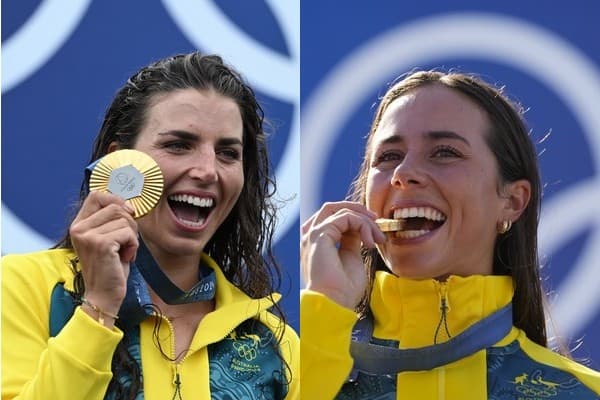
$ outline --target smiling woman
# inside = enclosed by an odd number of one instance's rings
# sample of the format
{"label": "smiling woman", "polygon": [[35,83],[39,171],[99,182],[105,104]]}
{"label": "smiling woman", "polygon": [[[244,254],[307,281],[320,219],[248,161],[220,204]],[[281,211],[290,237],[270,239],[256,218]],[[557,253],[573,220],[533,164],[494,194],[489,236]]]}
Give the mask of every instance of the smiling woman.
{"label": "smiling woman", "polygon": [[[301,259],[306,288],[301,297],[302,361],[302,394],[307,398],[370,399],[414,398],[425,399],[451,398],[506,399],[541,397],[591,399],[600,395],[600,375],[546,348],[547,342],[536,238],[541,192],[535,152],[520,111],[496,88],[470,75],[424,71],[412,73],[392,86],[381,100],[367,140],[363,164],[352,189],[352,201],[328,203],[302,225]],[[392,229],[390,219],[399,221]]]}
{"label": "smiling woman", "polygon": [[252,90],[239,75],[218,57],[193,53],[166,58],[141,69],[119,90],[104,119],[92,151],[91,163],[118,150],[133,149],[150,156],[162,170],[164,190],[155,207],[143,216],[138,215],[125,200],[111,193],[89,190],[87,176],[82,184],[81,201],[67,233],[54,249],[30,254],[5,256],[2,261],[3,342],[2,351],[2,399],[190,399],[194,398],[295,399],[298,395],[299,338],[285,323],[277,305],[280,296],[274,292],[281,281],[280,270],[270,251],[276,212],[270,198],[275,191],[263,131],[263,113]]}

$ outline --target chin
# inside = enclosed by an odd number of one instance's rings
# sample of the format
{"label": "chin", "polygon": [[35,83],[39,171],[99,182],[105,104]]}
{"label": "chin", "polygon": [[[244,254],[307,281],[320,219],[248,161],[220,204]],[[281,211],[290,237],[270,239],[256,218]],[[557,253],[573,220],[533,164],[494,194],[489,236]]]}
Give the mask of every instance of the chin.
{"label": "chin", "polygon": [[204,240],[200,241],[196,238],[193,239],[189,238],[172,238],[164,239],[159,237],[157,241],[153,238],[147,238],[146,241],[152,241],[157,249],[159,251],[165,254],[169,254],[175,257],[182,257],[198,255],[202,252],[206,244]]}
{"label": "chin", "polygon": [[409,262],[405,260],[400,261],[396,261],[392,263],[385,261],[389,271],[396,276],[404,278],[417,280],[434,279],[443,280],[449,275],[443,269],[425,265],[417,262]]}

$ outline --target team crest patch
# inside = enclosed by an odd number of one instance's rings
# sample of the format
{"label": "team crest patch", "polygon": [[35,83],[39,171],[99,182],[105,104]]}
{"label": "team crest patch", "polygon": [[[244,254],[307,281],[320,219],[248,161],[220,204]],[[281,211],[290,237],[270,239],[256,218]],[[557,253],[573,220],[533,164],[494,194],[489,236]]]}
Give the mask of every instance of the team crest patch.
{"label": "team crest patch", "polygon": [[[536,369],[528,372],[523,372],[514,376],[512,380],[508,383],[513,389],[517,400],[526,400],[549,399],[560,397],[559,395],[572,390],[580,384],[574,377],[560,377],[555,374],[547,373],[542,369]],[[554,374],[554,377],[549,376]]]}
{"label": "team crest patch", "polygon": [[278,343],[272,332],[258,321],[252,320],[242,324],[221,341],[209,346],[210,379],[211,391],[213,400],[250,399],[272,400],[283,397],[287,390],[285,370],[285,365],[279,353]]}

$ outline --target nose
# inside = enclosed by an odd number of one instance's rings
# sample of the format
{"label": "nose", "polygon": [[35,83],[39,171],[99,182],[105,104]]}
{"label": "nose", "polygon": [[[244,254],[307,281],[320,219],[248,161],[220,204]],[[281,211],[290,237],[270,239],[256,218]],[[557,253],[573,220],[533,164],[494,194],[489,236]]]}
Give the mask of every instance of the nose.
{"label": "nose", "polygon": [[214,150],[205,150],[189,155],[192,159],[189,167],[188,174],[192,179],[199,181],[204,184],[214,183],[218,181],[217,164],[217,159]]}
{"label": "nose", "polygon": [[407,188],[411,186],[423,186],[426,182],[426,176],[417,158],[413,155],[407,154],[403,160],[396,167],[393,172],[390,182],[392,186],[400,188]]}

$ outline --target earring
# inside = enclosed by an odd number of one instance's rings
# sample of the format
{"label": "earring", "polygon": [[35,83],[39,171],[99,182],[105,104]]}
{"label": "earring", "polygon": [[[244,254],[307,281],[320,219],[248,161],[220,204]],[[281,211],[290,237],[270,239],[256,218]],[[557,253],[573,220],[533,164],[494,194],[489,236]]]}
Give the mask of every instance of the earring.
{"label": "earring", "polygon": [[510,220],[504,220],[501,225],[498,229],[498,233],[503,234],[507,233],[511,228],[512,226],[512,221]]}

